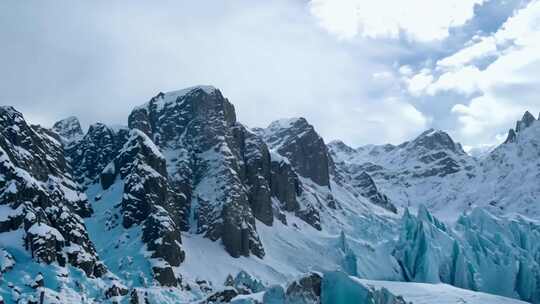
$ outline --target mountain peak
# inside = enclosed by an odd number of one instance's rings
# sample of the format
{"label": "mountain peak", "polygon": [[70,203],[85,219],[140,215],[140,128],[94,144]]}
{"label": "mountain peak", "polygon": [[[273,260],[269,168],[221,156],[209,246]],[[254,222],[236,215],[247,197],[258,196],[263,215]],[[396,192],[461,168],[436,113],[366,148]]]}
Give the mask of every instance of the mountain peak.
{"label": "mountain peak", "polygon": [[79,139],[83,137],[83,132],[79,121],[77,117],[73,116],[70,116],[57,122],[53,124],[52,130],[61,136],[62,140],[66,143],[72,142]]}
{"label": "mountain peak", "polygon": [[310,125],[305,118],[301,117],[293,117],[289,118],[285,118],[274,121],[268,126],[268,129],[272,130],[287,129],[294,127],[310,126]]}
{"label": "mountain peak", "polygon": [[156,96],[152,97],[149,101],[142,105],[135,108],[135,109],[142,108],[147,108],[151,105],[155,105],[158,109],[162,109],[166,105],[177,101],[187,95],[197,92],[202,92],[209,95],[219,90],[213,86],[209,85],[198,85],[196,86],[189,87],[182,89],[173,91],[165,92],[159,92]]}
{"label": "mountain peak", "polygon": [[333,140],[327,144],[329,151],[332,155],[333,156],[337,156],[337,159],[343,159],[343,158],[354,154],[356,151],[355,149],[349,146],[342,141],[340,140]]}
{"label": "mountain peak", "polygon": [[529,111],[525,111],[521,119],[516,122],[516,126],[514,131],[514,129],[510,129],[508,133],[507,138],[504,143],[506,144],[515,142],[517,138],[517,133],[521,132],[525,129],[531,126],[536,120],[536,119]]}
{"label": "mountain peak", "polygon": [[527,128],[532,125],[533,122],[537,120],[536,119],[529,111],[526,111],[522,117],[522,119],[516,122],[516,132],[519,132],[524,129]]}
{"label": "mountain peak", "polygon": [[447,149],[457,153],[463,154],[465,153],[459,144],[455,143],[448,133],[444,132],[444,131],[431,128],[427,130],[420,134],[417,138],[412,141],[413,147],[423,147],[432,150],[443,149]]}
{"label": "mountain peak", "polygon": [[294,167],[300,175],[311,179],[320,186],[329,186],[329,164],[332,162],[328,154],[328,149],[321,136],[317,133],[312,125],[308,123],[306,119],[302,117],[294,117],[296,118],[283,119],[272,122],[264,131],[263,137],[271,149],[276,150],[280,155],[289,159]]}

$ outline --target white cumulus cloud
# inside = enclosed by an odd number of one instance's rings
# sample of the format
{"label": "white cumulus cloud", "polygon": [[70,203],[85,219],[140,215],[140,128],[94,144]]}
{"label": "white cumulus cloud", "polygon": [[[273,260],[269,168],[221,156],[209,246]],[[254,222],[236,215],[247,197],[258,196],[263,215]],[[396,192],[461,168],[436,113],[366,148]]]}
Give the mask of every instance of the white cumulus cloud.
{"label": "white cumulus cloud", "polygon": [[380,0],[376,1],[366,0],[311,0],[311,11],[319,20],[321,26],[330,32],[344,38],[351,38],[359,34],[368,37],[375,38],[383,36],[397,38],[401,31],[406,32],[411,38],[423,41],[442,39],[447,38],[449,27],[462,25],[468,20],[474,16],[474,5],[481,3],[485,0],[447,0],[443,1],[423,0],[398,1],[392,0]]}

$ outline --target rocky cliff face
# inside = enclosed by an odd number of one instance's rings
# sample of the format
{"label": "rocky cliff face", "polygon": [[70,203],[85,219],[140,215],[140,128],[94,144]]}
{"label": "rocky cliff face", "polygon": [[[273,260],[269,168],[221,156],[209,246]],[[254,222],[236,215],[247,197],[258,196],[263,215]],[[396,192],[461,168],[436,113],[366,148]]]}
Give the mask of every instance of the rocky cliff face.
{"label": "rocky cliff face", "polygon": [[109,162],[116,157],[125,142],[126,142],[128,130],[124,129],[114,130],[106,125],[101,123],[95,123],[90,126],[87,133],[79,140],[72,142],[65,147],[67,159],[73,170],[73,175],[78,182],[83,185],[87,185],[96,181],[102,171]]}
{"label": "rocky cliff face", "polygon": [[[455,195],[450,192],[460,190],[461,185],[476,178],[478,171],[477,160],[465,153],[459,143],[454,142],[448,134],[442,131],[430,129],[421,134],[413,140],[397,145],[365,146],[354,149],[347,147],[342,143],[329,145],[332,154],[335,158],[338,170],[352,181],[357,180],[357,184],[368,185],[370,184],[365,173],[372,179],[380,195],[378,200],[373,195],[366,194],[385,206],[384,199],[380,199],[384,195],[395,205],[408,206],[417,204],[424,200],[431,207],[445,209],[444,201],[452,200]],[[373,187],[362,187],[367,190]],[[348,184],[355,184],[349,180]]]}
{"label": "rocky cliff face", "polygon": [[[184,228],[195,230],[213,240],[221,239],[227,251],[235,257],[252,253],[260,257],[264,256],[264,251],[255,227],[255,213],[269,224],[268,211],[268,197],[252,185],[249,192],[243,181],[258,182],[256,176],[245,176],[246,170],[250,170],[256,175],[265,174],[264,168],[255,168],[257,160],[250,153],[256,153],[248,140],[246,151],[246,134],[243,129],[236,121],[236,116],[232,104],[222,96],[220,91],[212,87],[195,87],[175,92],[158,94],[145,105],[134,110],[129,117],[129,126],[145,133],[159,146],[167,160],[167,170],[177,192],[181,192],[186,201],[178,203],[185,206],[183,215],[192,215],[191,218],[184,218]],[[247,152],[248,159],[243,159]]]}
{"label": "rocky cliff face", "polygon": [[[107,270],[99,260],[94,247],[88,236],[82,217],[92,216],[92,210],[84,193],[80,192],[79,186],[74,182],[69,174],[61,143],[43,128],[29,126],[20,113],[10,107],[0,107],[0,206],[2,210],[0,233],[7,234],[22,232],[25,248],[34,260],[48,264],[56,263],[62,266],[70,264],[81,269],[89,276],[100,277]],[[5,244],[10,247],[17,244]]]}
{"label": "rocky cliff face", "polygon": [[529,127],[533,124],[536,119],[534,117],[529,111],[526,111],[523,116],[521,120],[517,121],[515,129],[510,129],[508,133],[507,138],[504,143],[506,144],[515,142],[517,139],[517,134]]}
{"label": "rocky cliff face", "polygon": [[79,121],[76,117],[72,116],[65,119],[61,120],[57,122],[53,125],[52,130],[59,135],[63,143],[67,145],[82,138],[84,134]]}
{"label": "rocky cliff face", "polygon": [[157,281],[166,286],[177,286],[180,279],[176,277],[172,267],[179,267],[185,256],[181,242],[180,226],[185,216],[183,212],[184,208],[177,203],[182,202],[181,193],[175,192],[169,181],[164,157],[147,135],[136,129],[130,131],[128,140],[115,158],[103,171],[101,175],[101,185],[106,189],[118,178],[122,179],[124,186],[121,206],[122,224],[126,229],[136,225],[142,225],[142,241],[147,244],[147,249],[152,252],[151,258],[156,259],[152,270]]}
{"label": "rocky cliff face", "polygon": [[341,185],[351,187],[356,196],[362,196],[366,198],[371,202],[394,213],[397,213],[397,209],[386,195],[379,190],[374,180],[367,171],[372,171],[381,170],[382,168],[369,163],[360,164],[348,161],[356,155],[357,151],[349,147],[340,141],[335,141],[328,144],[329,153],[334,158],[340,161],[335,161],[335,169],[333,173],[333,176],[337,183]]}
{"label": "rocky cliff face", "polygon": [[271,123],[263,134],[266,141],[272,149],[282,156],[288,159],[296,171],[301,175],[312,180],[319,185],[324,186],[330,186],[329,170],[331,163],[326,145],[324,141],[310,124],[303,118],[294,118],[290,119],[281,120]]}
{"label": "rocky cliff face", "polygon": [[[538,303],[540,275],[537,259],[540,227],[531,219],[498,217],[487,212],[524,213],[532,217],[540,216],[538,207],[539,123],[526,113],[513,132],[513,137],[480,160],[471,158],[446,133],[430,129],[413,140],[399,145],[366,146],[355,149],[337,141],[327,146],[312,126],[303,118],[276,121],[264,129],[250,129],[237,121],[233,105],[214,87],[200,86],[158,95],[131,112],[128,128],[112,128],[96,122],[84,136],[76,118],[65,119],[50,129],[28,125],[20,113],[9,107],[0,107],[0,296],[7,302],[34,302],[43,294],[45,303],[126,302],[168,303],[234,301],[285,303],[289,301],[347,303],[351,299],[385,303],[406,303],[399,294],[417,285],[360,280],[332,270],[341,269],[351,275],[395,281],[446,283],[466,289],[479,290]],[[462,216],[453,225],[437,219],[431,211]],[[399,222],[400,206],[412,206]],[[397,287],[398,294],[373,286]]]}

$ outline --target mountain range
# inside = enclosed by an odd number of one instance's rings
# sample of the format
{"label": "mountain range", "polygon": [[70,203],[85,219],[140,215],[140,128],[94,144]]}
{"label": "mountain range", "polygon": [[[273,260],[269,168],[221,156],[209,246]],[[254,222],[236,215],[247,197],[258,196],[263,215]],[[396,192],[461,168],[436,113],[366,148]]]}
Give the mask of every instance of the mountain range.
{"label": "mountain range", "polygon": [[198,86],[159,94],[131,111],[125,127],[94,123],[84,133],[76,116],[60,120],[51,127],[30,124],[19,111],[9,106],[0,106],[0,303],[387,303],[540,303],[540,121],[527,111],[510,132],[505,142],[479,155],[471,156],[444,131],[431,129],[400,145],[369,145],[353,148],[338,140],[327,143],[304,117],[277,120],[265,128],[250,128],[237,121],[234,105],[214,86]]}

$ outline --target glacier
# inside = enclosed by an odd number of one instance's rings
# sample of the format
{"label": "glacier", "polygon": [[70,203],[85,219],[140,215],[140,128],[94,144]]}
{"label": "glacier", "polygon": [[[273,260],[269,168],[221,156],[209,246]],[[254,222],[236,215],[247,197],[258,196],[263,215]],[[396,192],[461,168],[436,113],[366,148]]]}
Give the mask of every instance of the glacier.
{"label": "glacier", "polygon": [[540,210],[537,206],[540,122],[526,114],[509,134],[509,139],[482,157],[471,157],[443,131],[429,130],[402,145],[365,146],[354,149],[339,141],[327,143],[305,118],[291,118],[272,123],[266,128],[250,128],[237,121],[234,106],[213,86],[198,86],[167,93],[160,93],[132,111],[126,128],[93,123],[85,134],[74,116],[56,124],[51,129],[30,125],[16,109],[2,106],[0,113],[0,297],[6,303],[118,303],[472,303],[540,303]]}

